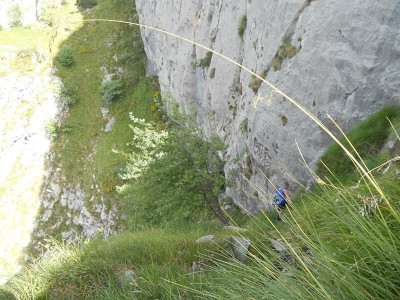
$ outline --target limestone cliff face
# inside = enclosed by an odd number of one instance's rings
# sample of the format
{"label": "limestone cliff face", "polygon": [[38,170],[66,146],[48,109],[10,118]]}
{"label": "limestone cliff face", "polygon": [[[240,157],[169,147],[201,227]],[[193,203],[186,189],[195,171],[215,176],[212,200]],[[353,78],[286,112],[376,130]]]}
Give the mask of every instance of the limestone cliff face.
{"label": "limestone cliff face", "polygon": [[[336,130],[328,118],[328,114],[345,130],[366,117],[384,105],[400,103],[400,2],[396,0],[323,0],[243,0],[239,1],[227,0],[136,0],[137,11],[141,23],[169,31],[207,46],[254,71],[308,109],[330,129]],[[236,184],[226,192],[238,203],[242,204],[250,211],[268,207],[274,184],[280,184],[281,178],[292,178],[304,183],[311,177],[301,161],[296,141],[306,161],[312,168],[331,140],[319,127],[286,98],[275,92],[264,83],[259,85],[250,74],[232,63],[214,54],[207,64],[207,51],[188,42],[154,31],[143,29],[142,34],[149,63],[149,70],[158,75],[163,92],[168,92],[187,110],[194,109],[199,123],[207,134],[217,132],[229,147],[223,157],[227,160],[226,173]],[[239,27],[245,30],[241,37],[238,32]]]}

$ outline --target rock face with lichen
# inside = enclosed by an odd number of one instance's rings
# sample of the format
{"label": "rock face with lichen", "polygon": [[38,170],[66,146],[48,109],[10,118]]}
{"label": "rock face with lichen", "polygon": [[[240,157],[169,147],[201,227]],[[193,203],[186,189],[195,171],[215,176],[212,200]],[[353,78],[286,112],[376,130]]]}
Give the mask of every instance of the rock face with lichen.
{"label": "rock face with lichen", "polygon": [[[246,1],[216,0],[205,1],[195,0],[136,0],[137,11],[141,23],[168,31],[206,46],[255,72],[308,110],[336,134],[335,126],[330,119],[346,130],[384,105],[399,103],[400,93],[400,2],[396,0],[356,0],[351,2],[344,0],[251,0]],[[331,139],[325,132],[290,100],[234,63],[191,43],[161,32],[143,28],[142,34],[148,59],[149,73],[158,75],[163,93],[169,93],[179,102],[182,109],[195,112],[197,120],[207,134],[216,131],[229,147],[223,156],[227,161],[225,173],[235,184],[226,191],[236,202],[252,212],[269,206],[270,197],[274,189],[273,185],[280,184],[282,178],[293,178],[305,183],[312,177],[303,163],[313,167]]]}

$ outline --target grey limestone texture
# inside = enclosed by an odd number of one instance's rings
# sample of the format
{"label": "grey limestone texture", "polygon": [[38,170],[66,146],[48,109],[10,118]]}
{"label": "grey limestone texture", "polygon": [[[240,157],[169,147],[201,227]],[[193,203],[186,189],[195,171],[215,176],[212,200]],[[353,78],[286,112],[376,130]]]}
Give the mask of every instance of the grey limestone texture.
{"label": "grey limestone texture", "polygon": [[[293,177],[305,185],[312,177],[304,163],[313,168],[326,147],[332,142],[332,138],[314,121],[298,107],[303,107],[316,117],[335,135],[339,133],[331,118],[345,131],[384,105],[400,103],[400,2],[396,0],[350,0],[251,0],[246,1],[218,0],[203,1],[197,0],[137,0],[136,5],[140,22],[178,35],[216,51],[212,56],[209,65],[198,66],[209,50],[165,33],[145,28],[141,31],[148,59],[149,73],[158,75],[163,95],[168,94],[179,103],[182,110],[195,113],[197,120],[207,135],[215,131],[229,147],[221,156],[228,161],[224,172],[236,184],[226,192],[247,211],[252,212],[270,207],[271,196],[284,177],[293,183]],[[284,59],[278,67],[275,59],[283,45],[296,47],[297,53],[292,57]],[[263,76],[273,87],[265,83],[257,86],[252,75],[238,64]],[[243,16],[247,16],[247,23],[242,37],[237,33]],[[218,53],[222,54],[236,63],[221,57]],[[293,192],[299,186],[292,184]]]}

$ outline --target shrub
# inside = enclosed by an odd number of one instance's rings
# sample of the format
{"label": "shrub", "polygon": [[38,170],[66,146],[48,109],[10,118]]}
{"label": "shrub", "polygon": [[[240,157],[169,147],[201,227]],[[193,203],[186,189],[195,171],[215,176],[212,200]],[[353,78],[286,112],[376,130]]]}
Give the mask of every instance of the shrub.
{"label": "shrub", "polygon": [[207,68],[210,66],[213,53],[214,52],[208,51],[205,57],[197,62],[196,67]]}
{"label": "shrub", "polygon": [[97,0],[77,0],[76,3],[77,7],[83,9],[88,9],[93,7],[97,5]]}
{"label": "shrub", "polygon": [[17,27],[21,27],[22,25],[22,15],[23,17],[22,11],[19,6],[18,4],[13,4],[15,5],[11,6],[8,12],[9,22],[10,27],[14,28]]}
{"label": "shrub", "polygon": [[[157,151],[157,155],[150,155],[155,158],[146,167],[147,172],[143,172],[124,191],[128,205],[127,210],[128,214],[133,213],[134,222],[141,224],[146,223],[152,225],[186,224],[212,216],[218,218],[223,224],[227,222],[218,203],[218,196],[224,186],[225,179],[223,172],[224,163],[218,156],[218,151],[224,150],[224,143],[215,136],[209,140],[204,139],[199,129],[190,123],[186,118],[179,114],[173,114],[173,121],[167,123],[168,137],[154,149],[149,148],[156,144],[149,143],[145,144],[135,142],[135,147],[141,147],[140,151],[134,151],[131,155],[142,157],[148,150]],[[131,211],[132,206],[136,209]]]}
{"label": "shrub", "polygon": [[[127,182],[138,178],[144,174],[148,169],[150,164],[155,160],[161,157],[164,153],[159,149],[165,142],[168,136],[167,132],[157,130],[152,124],[147,122],[143,119],[136,118],[132,113],[130,113],[130,118],[133,124],[129,126],[133,133],[132,141],[128,145],[134,148],[132,152],[128,153],[112,149],[113,152],[121,155],[126,161],[126,166],[123,172],[118,174],[121,179]],[[125,185],[118,187],[118,191],[122,191],[128,187],[130,183],[126,183]]]}
{"label": "shrub", "polygon": [[122,81],[118,79],[119,80],[110,80],[106,81],[101,85],[100,90],[101,95],[104,102],[109,103],[116,99],[118,97],[123,93],[123,83]]}
{"label": "shrub", "polygon": [[244,15],[240,20],[238,29],[238,33],[241,39],[242,37],[243,39],[244,33],[246,31],[247,27],[247,15]]}
{"label": "shrub", "polygon": [[62,65],[66,67],[68,67],[74,64],[74,61],[73,52],[71,48],[65,46],[61,48],[61,49],[57,55],[56,60]]}
{"label": "shrub", "polygon": [[62,84],[60,90],[59,94],[59,98],[61,101],[63,103],[69,106],[75,104],[77,101],[76,93],[77,91],[77,87],[75,86],[67,85],[69,86],[63,85]]}

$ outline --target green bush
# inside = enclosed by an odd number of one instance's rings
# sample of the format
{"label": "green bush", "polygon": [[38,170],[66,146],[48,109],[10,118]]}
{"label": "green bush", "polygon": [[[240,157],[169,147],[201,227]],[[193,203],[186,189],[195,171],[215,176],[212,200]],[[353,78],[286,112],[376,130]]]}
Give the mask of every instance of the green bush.
{"label": "green bush", "polygon": [[75,104],[77,101],[77,95],[76,97],[77,88],[76,86],[68,85],[68,86],[63,84],[60,89],[59,96],[60,101],[68,106]]}
{"label": "green bush", "polygon": [[65,46],[61,48],[61,49],[57,55],[56,58],[58,62],[62,65],[66,67],[68,67],[74,64],[74,61],[73,52],[71,48]]}
{"label": "green bush", "polygon": [[97,5],[97,0],[77,0],[76,3],[77,6],[82,9],[88,9],[93,7]]}
{"label": "green bush", "polygon": [[198,128],[193,125],[186,126],[188,121],[182,121],[177,117],[179,121],[170,122],[167,127],[168,137],[164,144],[160,146],[158,152],[164,154],[152,162],[147,171],[138,180],[131,183],[129,188],[124,191],[128,205],[126,211],[137,224],[164,225],[177,225],[188,224],[213,217],[219,218],[222,222],[226,222],[219,205],[217,197],[224,186],[225,178],[223,172],[224,162],[218,158],[218,151],[224,148],[222,141],[215,137],[208,141],[203,138]]}
{"label": "green bush", "polygon": [[110,103],[117,98],[123,93],[123,86],[124,86],[122,81],[118,79],[119,80],[112,80],[104,81],[100,88],[100,91],[103,101],[107,103]]}
{"label": "green bush", "polygon": [[243,39],[244,33],[246,31],[247,27],[247,15],[245,15],[241,17],[238,28],[238,33],[241,39],[242,37]]}
{"label": "green bush", "polygon": [[23,17],[22,11],[19,6],[18,4],[13,4],[15,5],[11,6],[8,12],[9,22],[9,26],[12,28],[21,27],[22,25],[22,15]]}

